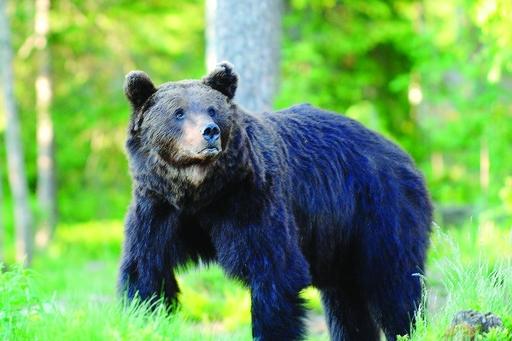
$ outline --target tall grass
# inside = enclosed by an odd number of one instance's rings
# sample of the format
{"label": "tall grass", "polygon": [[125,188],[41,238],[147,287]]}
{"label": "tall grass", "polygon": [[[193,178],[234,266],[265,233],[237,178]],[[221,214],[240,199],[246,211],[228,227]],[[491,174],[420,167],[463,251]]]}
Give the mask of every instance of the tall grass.
{"label": "tall grass", "polygon": [[[425,291],[427,306],[422,312],[411,340],[440,340],[452,338],[459,340],[470,339],[461,335],[452,335],[451,322],[455,314],[462,310],[474,310],[485,313],[492,312],[503,320],[504,328],[492,330],[488,334],[475,336],[477,340],[497,340],[508,341],[512,340],[512,264],[510,251],[500,256],[488,254],[496,251],[483,248],[469,248],[467,243],[461,242],[460,244],[452,237],[436,229],[433,238],[432,254],[442,254],[442,257],[434,258],[429,267],[427,277],[427,286]],[[455,231],[455,235],[459,235],[461,231]],[[508,243],[512,243],[512,239],[508,239]],[[459,245],[466,249],[462,251]],[[501,240],[499,244],[504,244]]]}
{"label": "tall grass", "polygon": [[82,300],[64,300],[56,294],[51,300],[44,300],[34,274],[19,268],[15,268],[2,274],[0,278],[0,340],[85,340],[220,340],[247,339],[251,333],[247,325],[230,330],[223,328],[210,328],[192,320],[188,314],[182,311],[169,315],[161,304],[153,312],[147,305],[135,302],[125,306],[119,301],[114,299],[103,301],[95,300],[85,293]]}
{"label": "tall grass", "polygon": [[[33,271],[14,267],[0,274],[0,340],[213,340],[250,340],[250,301],[248,293],[239,283],[226,279],[220,268],[196,269],[180,273],[178,279],[182,290],[181,297],[182,305],[176,314],[168,315],[161,307],[152,313],[144,304],[121,305],[115,294],[115,280],[121,240],[121,222],[97,222],[63,227],[59,231],[58,238],[49,250],[36,258]],[[510,260],[512,245],[508,230],[493,230],[494,242],[490,236],[483,236],[490,228],[467,227],[465,233],[453,229],[444,234],[438,229],[434,232],[426,281],[426,307],[410,340],[446,340],[452,317],[457,311],[471,309],[486,312],[490,311],[501,317],[505,328],[477,336],[476,340],[512,340],[512,265]],[[318,328],[322,312],[317,292],[309,289],[305,294]],[[328,340],[326,329],[321,326],[309,335],[309,340]]]}

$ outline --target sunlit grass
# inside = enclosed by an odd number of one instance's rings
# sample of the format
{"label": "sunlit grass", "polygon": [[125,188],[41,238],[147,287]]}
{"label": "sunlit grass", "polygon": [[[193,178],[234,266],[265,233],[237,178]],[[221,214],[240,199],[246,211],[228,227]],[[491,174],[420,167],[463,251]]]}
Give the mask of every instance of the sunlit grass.
{"label": "sunlit grass", "polygon": [[461,229],[454,229],[444,232],[437,226],[432,236],[432,246],[430,252],[430,259],[426,281],[427,306],[422,308],[423,314],[419,321],[415,332],[410,340],[440,340],[452,337],[456,340],[465,340],[470,338],[450,334],[451,322],[455,314],[462,310],[474,310],[484,313],[491,312],[502,318],[505,328],[490,331],[487,335],[478,335],[476,340],[499,340],[503,341],[512,340],[512,242],[509,229],[500,229],[488,222],[484,222],[484,226],[478,225],[468,225]]}
{"label": "sunlit grass", "polygon": [[[441,282],[441,288],[430,287],[426,290],[430,300],[430,304],[436,306],[434,310],[429,305],[423,318],[419,320],[416,330],[410,340],[442,340],[450,336],[454,337],[451,322],[455,314],[462,310],[474,310],[484,313],[491,312],[500,317],[504,324],[503,328],[492,330],[487,334],[477,336],[477,340],[493,340],[510,341],[512,337],[512,263],[505,262],[492,266],[484,261],[476,262],[470,266],[464,266],[457,260],[447,260],[438,262],[436,270],[440,270]],[[459,335],[455,340],[470,340]]]}
{"label": "sunlit grass", "polygon": [[[18,305],[16,310],[11,307],[9,314],[1,317],[2,326],[0,334],[0,339],[6,340],[167,340],[184,339],[188,340],[221,339],[225,337],[222,331],[211,331],[203,330],[196,325],[188,322],[179,314],[169,316],[161,306],[152,313],[146,305],[132,304],[124,308],[119,301],[106,303],[92,302],[85,299],[74,302],[61,301],[57,299],[48,302],[44,302],[33,297],[28,297],[18,292],[19,296],[13,296],[18,302],[25,302],[24,306]],[[11,284],[15,286],[31,278],[19,270],[14,270],[11,279]],[[242,336],[245,331],[241,329],[233,332],[233,335]]]}
{"label": "sunlit grass", "polygon": [[436,232],[432,234],[432,239],[429,257],[430,263],[434,263],[441,259],[459,259],[462,263],[467,265],[474,262],[477,259],[484,259],[491,263],[501,260],[512,260],[512,226],[499,226],[495,221],[483,219],[475,222],[468,222],[462,226],[451,228],[440,234],[439,226],[435,228]]}
{"label": "sunlit grass", "polygon": [[[97,221],[88,223],[60,226],[56,240],[46,253],[37,255],[32,271],[15,268],[0,274],[0,339],[4,340],[176,340],[251,340],[249,292],[237,282],[227,279],[220,267],[193,267],[179,270],[178,279],[182,291],[180,295],[181,305],[178,312],[170,316],[159,310],[150,314],[146,307],[132,305],[127,308],[122,308],[115,291],[116,278],[122,238],[122,221]],[[512,336],[512,242],[509,228],[503,228],[490,220],[443,232],[437,227],[433,234],[426,280],[428,299],[427,310],[411,340],[437,340],[445,338],[454,314],[458,311],[472,309],[484,312],[491,311],[504,319],[505,329],[492,331],[479,339],[492,340],[510,340]],[[308,340],[327,340],[328,336],[322,322],[322,306],[316,289],[308,288],[303,293],[317,327],[311,330]]]}
{"label": "sunlit grass", "polygon": [[[11,327],[10,340],[16,330],[16,340],[33,339],[32,335],[37,335],[38,340],[113,340],[208,339],[250,339],[250,300],[248,291],[235,281],[227,280],[219,267],[181,269],[177,277],[181,288],[180,300],[184,302],[177,313],[171,318],[156,314],[148,316],[143,309],[133,307],[127,311],[121,310],[115,289],[118,263],[120,257],[123,227],[121,221],[97,221],[59,227],[57,238],[46,252],[37,256],[34,263],[34,273],[26,277],[24,272],[16,272],[20,278],[30,279],[30,284],[25,284],[26,288],[37,290],[37,301],[44,309],[38,310],[34,318],[28,318],[20,325]],[[27,301],[25,305],[30,306],[35,304]],[[45,326],[45,331],[37,331]]]}

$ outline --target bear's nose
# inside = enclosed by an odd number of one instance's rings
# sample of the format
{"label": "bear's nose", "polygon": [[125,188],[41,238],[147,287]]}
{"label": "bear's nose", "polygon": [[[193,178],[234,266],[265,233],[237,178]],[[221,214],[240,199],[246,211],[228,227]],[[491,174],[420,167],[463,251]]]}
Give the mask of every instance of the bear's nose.
{"label": "bear's nose", "polygon": [[220,134],[220,130],[216,123],[211,123],[207,125],[202,134],[205,140],[210,143],[214,142],[219,138]]}

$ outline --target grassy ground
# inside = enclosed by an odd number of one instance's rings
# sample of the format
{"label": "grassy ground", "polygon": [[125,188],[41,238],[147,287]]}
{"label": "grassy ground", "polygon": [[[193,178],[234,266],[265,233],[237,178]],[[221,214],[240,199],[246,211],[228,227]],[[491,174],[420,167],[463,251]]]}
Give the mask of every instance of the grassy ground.
{"label": "grassy ground", "polygon": [[[219,268],[191,269],[180,274],[179,279],[182,290],[180,312],[170,317],[160,310],[150,315],[144,307],[121,308],[115,297],[115,284],[122,232],[121,222],[115,221],[65,226],[60,226],[56,241],[46,253],[37,256],[32,270],[11,269],[0,274],[0,340],[241,340],[250,340],[250,301],[248,292],[237,283],[226,279]],[[480,222],[442,233],[438,229],[434,232],[426,283],[428,302],[425,316],[420,322],[412,340],[435,340],[444,339],[454,313],[460,310],[473,309],[485,312],[492,311],[503,319],[506,328],[493,331],[479,338],[489,340],[512,340],[512,229],[500,228],[491,222]],[[308,340],[328,340],[317,291],[309,289],[304,293],[312,312],[308,322],[310,333]]]}

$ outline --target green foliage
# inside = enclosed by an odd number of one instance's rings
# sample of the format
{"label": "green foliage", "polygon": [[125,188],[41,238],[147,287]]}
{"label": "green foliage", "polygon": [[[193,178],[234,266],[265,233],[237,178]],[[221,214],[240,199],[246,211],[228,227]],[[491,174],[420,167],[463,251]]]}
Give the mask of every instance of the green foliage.
{"label": "green foliage", "polygon": [[[415,1],[375,1],[363,3],[356,1],[292,1],[284,20],[285,34],[283,50],[284,57],[282,90],[277,102],[279,106],[305,100],[321,106],[344,112],[395,139],[411,153],[425,172],[435,200],[441,202],[497,204],[503,177],[510,174],[511,161],[506,152],[512,139],[510,82],[512,57],[510,20],[512,15],[510,2],[505,0],[471,1],[460,0],[419,2]],[[486,145],[490,162],[489,185],[480,185],[480,154]],[[433,170],[432,154],[438,154],[443,163],[442,168]]]}
{"label": "green foliage", "polygon": [[303,2],[293,1],[290,10],[284,18],[283,77],[282,90],[277,101],[278,106],[287,105],[299,101],[307,101],[320,106],[343,112],[362,103],[370,103],[381,121],[385,122],[380,131],[389,131],[398,137],[412,132],[411,128],[415,125],[410,115],[407,100],[407,73],[411,70],[412,60],[407,45],[414,37],[412,22],[407,20],[403,11],[384,1],[374,1],[363,3],[355,1],[347,1],[341,4],[328,1]]}
{"label": "green foliage", "polygon": [[[282,80],[275,107],[282,107],[303,101],[348,114],[396,141],[412,154],[426,175],[434,199],[440,203],[475,204],[483,209],[503,204],[500,195],[512,167],[508,151],[512,137],[510,84],[512,80],[512,31],[509,24],[512,14],[510,2],[506,0],[451,1],[377,0],[367,1],[291,0],[286,3],[283,19]],[[83,1],[52,1],[50,43],[54,97],[52,109],[56,132],[60,219],[66,222],[121,218],[129,201],[130,183],[123,147],[129,110],[121,90],[124,74],[133,69],[145,69],[158,83],[173,79],[198,77],[204,73],[204,4],[201,0],[168,2],[157,0],[134,2],[118,0]],[[21,114],[30,188],[33,192],[36,186],[34,84],[36,72],[35,56],[30,46],[34,15],[33,1],[9,2],[15,52],[16,92]],[[489,155],[489,184],[480,184],[482,152]],[[4,148],[0,147],[0,160],[5,160]],[[4,128],[0,121],[0,144]],[[12,226],[9,214],[7,226]]]}
{"label": "green foliage", "polygon": [[[122,85],[125,73],[133,69],[144,69],[159,83],[169,80],[200,76],[204,70],[203,7],[203,1],[174,2],[156,1],[137,2],[121,1],[63,1],[52,1],[50,43],[52,62],[53,97],[52,114],[55,126],[60,216],[62,221],[86,221],[92,218],[121,218],[130,198],[130,182],[124,150],[125,130],[131,112],[122,92]],[[11,8],[15,51],[19,50],[15,63],[17,96],[23,128],[23,140],[26,153],[28,177],[31,190],[35,191],[36,184],[35,105],[34,85],[36,72],[35,56],[29,42],[32,33],[34,8],[32,1],[21,1]],[[3,129],[0,127],[0,160],[5,160],[3,142]]]}
{"label": "green foliage", "polygon": [[41,308],[37,293],[37,289],[30,272],[19,267],[14,268],[4,272],[4,265],[0,262],[0,339],[7,340],[12,335],[13,331],[17,330],[28,319],[32,317]]}

